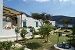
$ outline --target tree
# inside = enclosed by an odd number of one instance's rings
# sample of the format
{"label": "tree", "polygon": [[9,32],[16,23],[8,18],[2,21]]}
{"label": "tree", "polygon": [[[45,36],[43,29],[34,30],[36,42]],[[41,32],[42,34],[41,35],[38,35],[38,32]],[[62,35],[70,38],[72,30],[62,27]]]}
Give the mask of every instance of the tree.
{"label": "tree", "polygon": [[45,36],[47,39],[44,41],[48,42],[48,39],[50,33],[48,32],[51,32],[53,30],[53,26],[50,24],[46,24],[42,26],[40,26],[39,32],[40,30],[40,34],[43,35],[43,36],[45,40]]}
{"label": "tree", "polygon": [[41,14],[37,13],[33,13],[31,14],[32,18],[39,20],[42,26],[45,22],[46,21],[47,21],[51,19],[51,15],[50,14],[42,13]]}
{"label": "tree", "polygon": [[63,24],[64,28],[67,28],[69,23],[71,23],[72,19],[70,18],[63,18],[59,21],[64,24],[64,26]]}
{"label": "tree", "polygon": [[75,25],[73,25],[72,33],[73,37],[73,41],[75,37]]}
{"label": "tree", "polygon": [[28,33],[26,29],[24,28],[22,28],[20,35],[24,41],[25,38],[25,35]]}
{"label": "tree", "polygon": [[18,41],[18,34],[20,31],[18,30],[20,30],[17,26],[15,29],[16,37],[16,41]]}
{"label": "tree", "polygon": [[35,32],[35,28],[33,26],[31,29],[30,27],[30,32],[32,32],[32,38],[34,38]]}

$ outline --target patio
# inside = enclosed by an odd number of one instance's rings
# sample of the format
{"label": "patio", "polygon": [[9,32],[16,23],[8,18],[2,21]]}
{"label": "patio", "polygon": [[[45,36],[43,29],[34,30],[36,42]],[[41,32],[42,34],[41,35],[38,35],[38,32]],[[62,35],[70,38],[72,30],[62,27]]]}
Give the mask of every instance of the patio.
{"label": "patio", "polygon": [[[25,14],[22,12],[20,12],[14,9],[3,6],[3,28],[5,29],[9,29],[7,30],[12,29],[16,26],[18,26],[18,23],[20,23],[20,27],[22,27],[22,14]],[[20,16],[20,20],[19,18]]]}

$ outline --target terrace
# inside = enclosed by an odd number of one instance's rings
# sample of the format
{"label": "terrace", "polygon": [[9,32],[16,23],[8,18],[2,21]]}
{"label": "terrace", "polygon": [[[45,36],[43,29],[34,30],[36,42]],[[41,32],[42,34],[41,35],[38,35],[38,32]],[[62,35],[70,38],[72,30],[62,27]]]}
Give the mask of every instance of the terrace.
{"label": "terrace", "polygon": [[18,18],[19,15],[21,19],[20,20],[20,28],[22,25],[22,14],[25,14],[22,12],[20,12],[14,9],[3,6],[3,28],[6,29],[10,29],[15,27],[13,26],[18,26],[18,21],[19,23]]}

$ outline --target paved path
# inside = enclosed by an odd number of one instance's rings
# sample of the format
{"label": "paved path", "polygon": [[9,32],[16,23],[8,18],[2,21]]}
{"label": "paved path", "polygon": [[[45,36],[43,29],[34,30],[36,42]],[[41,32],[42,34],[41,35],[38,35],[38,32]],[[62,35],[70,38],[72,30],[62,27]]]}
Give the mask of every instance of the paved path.
{"label": "paved path", "polygon": [[[14,30],[16,29],[12,29],[8,30],[3,29],[3,32],[0,36],[0,41],[11,41],[9,40],[14,41],[16,40],[16,35]],[[32,33],[28,31],[30,30],[28,29],[26,30],[29,32],[26,36],[27,39],[32,38]],[[59,29],[61,28],[54,30],[51,32],[49,33],[53,33],[55,31],[61,30]],[[35,38],[37,37],[41,37],[38,35],[36,35]],[[20,35],[19,34],[19,39],[21,39]]]}
{"label": "paved path", "polygon": [[57,28],[59,29],[54,30],[49,33],[54,34],[54,32],[56,32],[60,30],[62,28]]}

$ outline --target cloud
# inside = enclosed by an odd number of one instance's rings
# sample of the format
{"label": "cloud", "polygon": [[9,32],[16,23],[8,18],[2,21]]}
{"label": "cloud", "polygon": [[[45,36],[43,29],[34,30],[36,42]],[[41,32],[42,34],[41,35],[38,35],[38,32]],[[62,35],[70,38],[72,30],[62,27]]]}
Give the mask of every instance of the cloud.
{"label": "cloud", "polygon": [[28,0],[22,0],[26,2]]}
{"label": "cloud", "polygon": [[6,0],[9,1],[13,1],[11,0]]}
{"label": "cloud", "polygon": [[42,2],[47,2],[51,0],[21,0],[25,2],[27,1],[31,1]]}
{"label": "cloud", "polygon": [[67,2],[71,0],[69,0],[58,0],[61,2]]}
{"label": "cloud", "polygon": [[42,2],[54,1],[65,2],[72,1],[70,0],[23,0],[24,2],[29,1],[31,1]]}
{"label": "cloud", "polygon": [[36,0],[34,1],[41,2],[47,2],[51,0]]}
{"label": "cloud", "polygon": [[61,2],[67,2],[71,4],[75,5],[75,0],[58,0]]}

